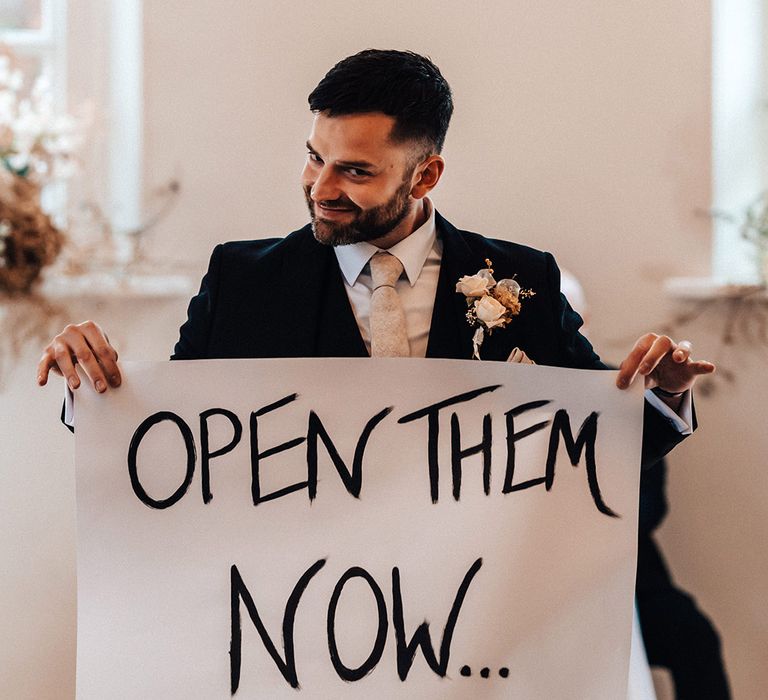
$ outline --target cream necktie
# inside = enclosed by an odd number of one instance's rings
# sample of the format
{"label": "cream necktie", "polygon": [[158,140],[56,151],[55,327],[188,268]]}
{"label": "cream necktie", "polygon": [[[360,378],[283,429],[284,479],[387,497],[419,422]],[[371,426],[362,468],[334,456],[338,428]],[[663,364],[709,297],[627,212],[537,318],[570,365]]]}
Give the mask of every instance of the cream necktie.
{"label": "cream necktie", "polygon": [[403,271],[403,265],[397,257],[382,251],[374,255],[370,261],[370,265],[373,287],[370,311],[371,357],[410,357],[410,349],[406,329],[405,316],[401,300],[395,288],[396,283]]}

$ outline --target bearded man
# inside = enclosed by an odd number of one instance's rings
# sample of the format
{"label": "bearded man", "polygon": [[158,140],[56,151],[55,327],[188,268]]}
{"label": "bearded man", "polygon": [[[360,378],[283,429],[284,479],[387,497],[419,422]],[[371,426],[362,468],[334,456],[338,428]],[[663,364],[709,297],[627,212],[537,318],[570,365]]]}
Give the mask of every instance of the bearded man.
{"label": "bearded man", "polygon": [[[227,243],[216,246],[198,294],[192,299],[172,359],[271,357],[355,357],[391,355],[469,359],[473,352],[473,330],[467,322],[465,297],[456,293],[456,282],[492,262],[497,278],[514,278],[522,287],[536,290],[509,326],[487,338],[482,347],[483,359],[506,361],[510,356],[546,365],[590,369],[605,368],[589,342],[578,332],[582,322],[560,291],[560,273],[551,253],[457,229],[437,212],[428,196],[446,168],[441,154],[453,107],[450,86],[430,59],[408,51],[366,50],[342,60],[328,72],[308,97],[313,119],[301,181],[311,223],[283,238]],[[712,363],[690,359],[690,344],[649,332],[641,337],[622,362],[616,385],[623,390],[640,377],[647,390],[642,463],[653,464],[694,428],[690,390],[699,375],[715,371]],[[70,324],[47,345],[38,367],[38,384],[45,384],[51,370],[63,375],[72,392],[81,385],[75,364],[79,364],[99,393],[121,384],[116,352],[97,323]],[[389,295],[383,304],[377,302],[380,290]],[[380,306],[389,316],[377,322]]]}

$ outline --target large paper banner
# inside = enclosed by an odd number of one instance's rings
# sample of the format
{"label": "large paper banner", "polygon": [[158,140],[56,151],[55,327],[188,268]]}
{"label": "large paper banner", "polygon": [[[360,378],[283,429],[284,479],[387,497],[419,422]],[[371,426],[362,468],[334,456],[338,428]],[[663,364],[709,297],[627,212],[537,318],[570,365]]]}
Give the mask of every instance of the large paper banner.
{"label": "large paper banner", "polygon": [[637,506],[642,413],[641,388],[622,393],[614,387],[615,373],[467,361],[399,359],[284,359],[124,364],[123,386],[102,396],[82,389],[77,400],[78,589],[78,698],[208,698],[494,698],[615,700],[626,696],[635,567]]}

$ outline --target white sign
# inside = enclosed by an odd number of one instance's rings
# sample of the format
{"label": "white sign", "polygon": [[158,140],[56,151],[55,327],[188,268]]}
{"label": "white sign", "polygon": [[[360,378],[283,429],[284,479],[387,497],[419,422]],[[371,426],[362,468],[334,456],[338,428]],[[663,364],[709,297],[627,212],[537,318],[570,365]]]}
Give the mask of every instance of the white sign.
{"label": "white sign", "polygon": [[622,393],[614,387],[615,373],[487,362],[403,359],[274,359],[123,364],[123,387],[100,396],[86,388],[77,395],[78,583],[78,698],[434,698],[617,699],[626,695],[635,569],[637,509],[642,413],[641,387]]}

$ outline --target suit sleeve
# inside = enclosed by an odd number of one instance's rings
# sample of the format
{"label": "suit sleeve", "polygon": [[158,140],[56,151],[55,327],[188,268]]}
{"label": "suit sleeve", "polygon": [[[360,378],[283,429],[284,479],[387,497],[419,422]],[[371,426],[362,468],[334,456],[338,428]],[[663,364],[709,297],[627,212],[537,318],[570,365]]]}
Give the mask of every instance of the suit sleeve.
{"label": "suit sleeve", "polygon": [[180,335],[170,359],[175,360],[203,359],[207,357],[211,330],[215,313],[218,289],[221,277],[221,271],[223,252],[223,247],[220,243],[214,249],[210,259],[208,270],[202,280],[199,291],[196,296],[192,298],[188,306],[187,319],[180,329]]}
{"label": "suit sleeve", "polygon": [[[552,255],[547,252],[547,275],[556,321],[559,325],[559,349],[563,366],[585,369],[609,369],[594,351],[590,343],[579,331],[583,324],[583,320],[579,314],[573,310],[565,296],[560,291],[560,271]],[[673,423],[646,400],[644,407],[644,414],[641,465],[643,469],[648,469],[659,461],[686,437],[677,430]]]}
{"label": "suit sleeve", "polygon": [[561,366],[583,369],[606,369],[607,367],[595,352],[591,344],[580,332],[584,322],[582,318],[571,306],[567,299],[560,291],[561,283],[561,274],[553,256],[546,252],[548,289],[553,309],[558,339],[558,353]]}

